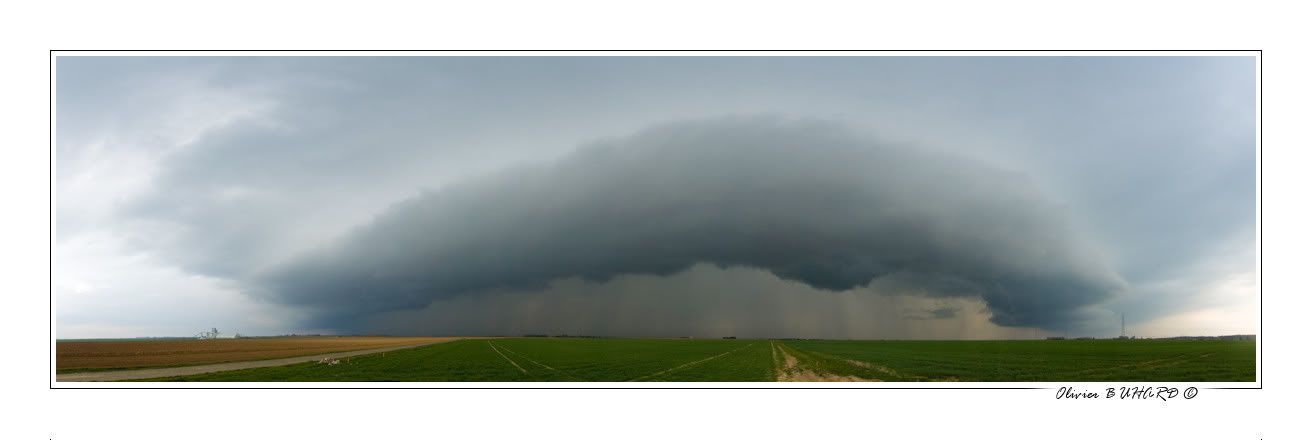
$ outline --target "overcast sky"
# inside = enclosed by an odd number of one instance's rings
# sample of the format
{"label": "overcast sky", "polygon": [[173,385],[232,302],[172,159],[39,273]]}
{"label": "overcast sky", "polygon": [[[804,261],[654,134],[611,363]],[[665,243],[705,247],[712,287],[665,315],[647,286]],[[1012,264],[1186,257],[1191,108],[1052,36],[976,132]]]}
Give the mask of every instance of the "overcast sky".
{"label": "overcast sky", "polygon": [[1133,335],[1156,336],[1256,333],[1256,77],[1253,57],[114,57],[60,57],[56,65],[56,331],[59,338],[189,335],[214,326],[228,333],[551,334],[871,338],[990,338],[1118,334],[1123,313]]}

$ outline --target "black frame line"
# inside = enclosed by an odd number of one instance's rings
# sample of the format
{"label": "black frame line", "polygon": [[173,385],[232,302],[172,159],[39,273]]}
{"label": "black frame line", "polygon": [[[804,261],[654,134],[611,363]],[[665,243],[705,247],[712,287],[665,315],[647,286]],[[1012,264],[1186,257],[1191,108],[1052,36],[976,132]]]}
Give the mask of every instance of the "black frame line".
{"label": "black frame line", "polygon": [[[48,61],[49,138],[48,189],[48,244],[49,325],[48,330],[48,370],[51,374],[49,389],[92,390],[148,389],[229,390],[279,389],[284,390],[391,390],[395,389],[494,390],[609,390],[622,389],[645,390],[788,390],[795,389],[818,390],[1021,390],[1057,389],[1042,387],[742,387],[116,387],[56,387],[54,360],[53,256],[54,230],[54,123],[55,119],[54,98],[55,79],[53,66],[58,52],[312,52],[348,53],[352,52],[421,53],[433,54],[475,52],[602,52],[625,53],[749,52],[864,53],[872,54],[906,52],[945,52],[968,53],[1029,52],[1161,52],[1181,53],[1198,52],[1218,53],[1223,52],[1256,53],[1258,87],[1257,172],[1258,220],[1262,211],[1262,190],[1261,186],[1263,127],[1262,49],[1086,49],[1067,50],[1051,49],[929,49],[923,50],[909,49],[875,50],[833,49],[809,50],[800,49],[780,50],[756,49],[694,49],[690,50],[668,49],[618,50],[596,49],[571,50],[567,49],[533,49],[525,50],[503,49],[461,49],[449,50],[395,49],[372,50],[364,49],[335,50],[329,49],[210,49],[192,50],[170,49],[91,49],[87,50],[65,49],[50,49]],[[1199,387],[1210,390],[1262,390],[1264,371],[1262,335],[1264,327],[1261,281],[1262,272],[1260,263],[1257,268],[1259,313],[1257,387]],[[1262,235],[1259,220],[1258,225],[1258,261],[1262,259]]]}

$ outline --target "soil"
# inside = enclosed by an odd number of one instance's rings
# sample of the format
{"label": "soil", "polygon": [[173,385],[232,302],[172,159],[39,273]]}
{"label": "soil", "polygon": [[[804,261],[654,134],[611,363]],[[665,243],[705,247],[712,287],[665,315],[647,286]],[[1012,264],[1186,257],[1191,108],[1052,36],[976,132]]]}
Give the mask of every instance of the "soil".
{"label": "soil", "polygon": [[858,382],[877,381],[879,380],[852,376],[844,376],[822,371],[817,371],[801,367],[797,359],[784,348],[771,341],[772,349],[775,353],[776,367],[776,380],[780,382]]}

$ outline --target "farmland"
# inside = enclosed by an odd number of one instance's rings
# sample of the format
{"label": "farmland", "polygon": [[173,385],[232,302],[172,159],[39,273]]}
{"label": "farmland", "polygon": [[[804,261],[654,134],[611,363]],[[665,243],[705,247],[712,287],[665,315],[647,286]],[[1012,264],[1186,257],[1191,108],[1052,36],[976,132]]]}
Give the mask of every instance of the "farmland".
{"label": "farmland", "polygon": [[911,382],[934,381],[992,382],[1061,381],[1204,381],[1249,382],[1256,380],[1256,345],[1254,341],[1204,340],[931,341],[724,340],[655,339],[507,338],[503,339],[470,339],[350,358],[335,364],[315,362],[160,379],[165,381],[310,382],[384,382],[388,381],[451,382],[583,381],[602,382],[654,381],[668,382],[879,381]]}
{"label": "farmland", "polygon": [[454,338],[410,337],[273,337],[267,338],[215,339],[210,340],[176,339],[84,340],[56,341],[56,373],[137,368],[167,367],[282,358],[328,353],[420,344],[446,341]]}

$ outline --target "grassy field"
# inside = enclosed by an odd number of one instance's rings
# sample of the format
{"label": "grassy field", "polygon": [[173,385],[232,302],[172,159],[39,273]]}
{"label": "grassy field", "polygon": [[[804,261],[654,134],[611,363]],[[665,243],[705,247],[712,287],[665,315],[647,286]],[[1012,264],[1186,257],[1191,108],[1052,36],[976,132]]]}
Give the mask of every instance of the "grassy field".
{"label": "grassy field", "polygon": [[788,341],[787,346],[823,369],[839,370],[859,377],[888,381],[991,381],[1014,382],[1041,381],[1206,381],[1249,382],[1256,380],[1256,341],[1192,340],[1098,340],[1022,341],[896,341],[874,342],[837,341]]}
{"label": "grassy field", "polygon": [[272,337],[266,338],[217,339],[209,340],[186,339],[130,340],[56,340],[56,373],[140,368],[168,367],[293,357],[307,355],[409,345],[449,340],[453,338],[412,337]]}
{"label": "grassy field", "polygon": [[450,382],[579,381],[621,382],[628,381],[713,381],[736,382],[775,381],[956,381],[981,382],[1006,381],[1204,381],[1249,382],[1256,381],[1255,341],[1191,340],[952,341],[862,341],[512,338],[465,340],[351,358],[336,364],[310,363],[161,379],[165,381],[229,381],[252,382],[304,381],[350,381],[373,382],[398,381]]}

